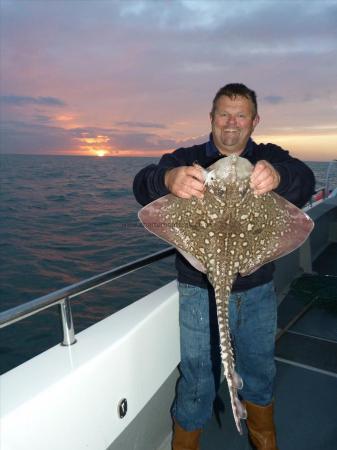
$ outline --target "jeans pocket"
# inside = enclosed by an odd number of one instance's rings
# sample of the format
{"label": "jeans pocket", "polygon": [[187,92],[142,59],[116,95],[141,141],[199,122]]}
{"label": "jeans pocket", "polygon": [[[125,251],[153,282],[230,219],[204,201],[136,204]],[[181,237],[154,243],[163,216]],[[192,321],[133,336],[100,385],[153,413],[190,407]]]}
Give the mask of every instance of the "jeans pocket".
{"label": "jeans pocket", "polygon": [[200,293],[201,288],[198,287],[187,283],[184,283],[178,282],[178,287],[180,298],[180,300],[186,300],[192,297],[194,297]]}

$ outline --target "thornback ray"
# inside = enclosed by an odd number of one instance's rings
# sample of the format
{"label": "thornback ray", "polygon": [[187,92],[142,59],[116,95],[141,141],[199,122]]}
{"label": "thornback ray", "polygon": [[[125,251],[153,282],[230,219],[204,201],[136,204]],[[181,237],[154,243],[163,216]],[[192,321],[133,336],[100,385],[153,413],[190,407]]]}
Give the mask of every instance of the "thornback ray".
{"label": "thornback ray", "polygon": [[192,198],[188,199],[179,198],[172,194],[162,197],[139,210],[139,218],[145,228],[157,236],[175,246],[196,269],[205,273],[214,289],[215,295],[220,341],[221,358],[229,390],[234,419],[238,430],[242,434],[241,419],[246,419],[247,415],[244,405],[240,401],[237,390],[242,388],[243,382],[240,376],[235,370],[235,364],[229,328],[228,305],[232,286],[238,274],[245,276],[250,274],[266,263],[288,254],[300,246],[310,234],[314,225],[310,217],[297,207],[273,192],[260,195],[255,195],[249,185],[253,167],[249,161],[236,155],[232,155],[219,160],[204,171],[205,181],[205,191],[203,199]]}

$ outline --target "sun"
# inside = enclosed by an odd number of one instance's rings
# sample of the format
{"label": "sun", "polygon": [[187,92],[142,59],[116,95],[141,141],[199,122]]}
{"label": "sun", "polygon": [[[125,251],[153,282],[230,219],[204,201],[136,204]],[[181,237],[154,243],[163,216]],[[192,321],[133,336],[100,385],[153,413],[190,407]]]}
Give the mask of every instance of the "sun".
{"label": "sun", "polygon": [[97,150],[96,153],[97,156],[100,157],[104,157],[106,155],[107,151],[105,150]]}

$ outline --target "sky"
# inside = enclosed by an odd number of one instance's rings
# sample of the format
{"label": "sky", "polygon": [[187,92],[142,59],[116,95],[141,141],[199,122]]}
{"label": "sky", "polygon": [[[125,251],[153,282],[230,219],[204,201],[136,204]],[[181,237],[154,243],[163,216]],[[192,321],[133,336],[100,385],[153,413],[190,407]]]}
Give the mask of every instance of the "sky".
{"label": "sky", "polygon": [[253,135],[255,142],[271,142],[280,145],[301,159],[322,161],[337,158],[337,1],[321,0],[288,1],[162,0],[1,0],[0,60],[1,66],[0,95],[0,153],[85,155],[92,156],[156,156],[183,146],[189,146],[207,141],[210,130],[209,112],[214,95],[220,87],[228,83],[241,82],[256,91],[261,120]]}

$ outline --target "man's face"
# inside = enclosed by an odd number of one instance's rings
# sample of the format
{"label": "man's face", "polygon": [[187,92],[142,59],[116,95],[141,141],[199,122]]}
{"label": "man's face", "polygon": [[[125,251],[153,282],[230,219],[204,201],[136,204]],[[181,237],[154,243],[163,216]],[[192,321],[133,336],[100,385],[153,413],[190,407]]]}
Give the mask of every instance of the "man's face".
{"label": "man's face", "polygon": [[214,143],[221,153],[225,155],[236,154],[242,153],[246,146],[247,142],[259,120],[259,116],[255,113],[254,106],[250,99],[242,96],[237,96],[232,99],[226,96],[221,96],[216,103],[216,108],[213,117],[211,116],[212,132]]}

